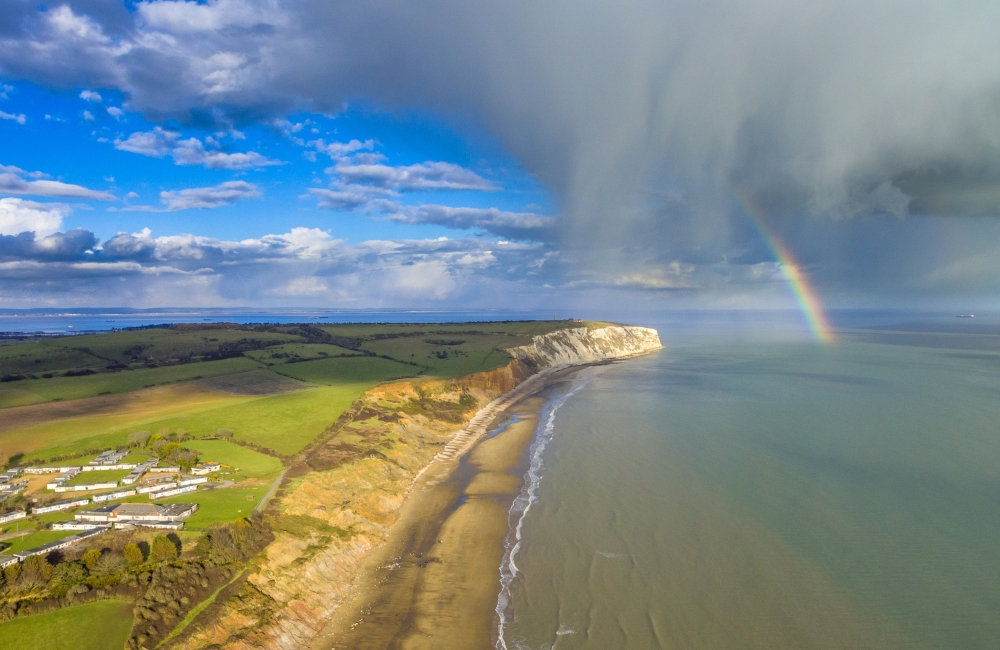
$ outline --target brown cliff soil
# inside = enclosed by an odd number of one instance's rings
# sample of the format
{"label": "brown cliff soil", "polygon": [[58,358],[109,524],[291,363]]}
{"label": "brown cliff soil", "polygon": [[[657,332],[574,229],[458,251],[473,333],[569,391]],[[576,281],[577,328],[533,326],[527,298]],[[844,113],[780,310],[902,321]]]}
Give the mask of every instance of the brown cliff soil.
{"label": "brown cliff soil", "polygon": [[[222,594],[168,647],[189,650],[212,647],[239,649],[260,648],[287,649],[308,647],[333,614],[351,595],[351,586],[363,563],[386,539],[415,480],[470,417],[489,402],[514,388],[531,374],[531,369],[516,360],[505,367],[455,380],[414,380],[381,385],[367,391],[357,403],[300,455],[288,461],[284,482],[268,507],[267,517],[276,539],[253,562],[244,587],[237,593]],[[420,485],[433,484],[445,479],[453,467],[435,469],[437,476],[421,476]]]}

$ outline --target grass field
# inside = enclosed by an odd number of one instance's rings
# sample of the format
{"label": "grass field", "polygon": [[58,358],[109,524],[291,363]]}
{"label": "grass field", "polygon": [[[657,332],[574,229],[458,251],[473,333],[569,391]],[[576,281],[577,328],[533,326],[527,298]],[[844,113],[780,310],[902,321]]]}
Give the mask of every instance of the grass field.
{"label": "grass field", "polygon": [[229,442],[213,440],[199,440],[185,443],[189,448],[199,451],[203,462],[209,462],[214,461],[223,463],[239,469],[239,475],[250,478],[274,478],[283,468],[281,461],[275,458]]}
{"label": "grass field", "polygon": [[285,363],[289,358],[304,359],[317,359],[327,357],[333,357],[341,355],[355,355],[360,353],[353,350],[330,344],[316,344],[288,343],[263,350],[246,352],[245,355],[255,360],[269,365]]}
{"label": "grass field", "polygon": [[421,369],[410,365],[376,357],[358,356],[357,357],[335,358],[285,364],[271,368],[274,372],[306,382],[323,385],[364,384],[372,384],[401,377],[412,376],[419,373]]}
{"label": "grass field", "polygon": [[117,482],[129,474],[131,470],[96,470],[90,471],[82,472],[64,484],[70,486],[92,484],[96,483]]}
{"label": "grass field", "polygon": [[143,388],[190,380],[196,378],[231,374],[260,368],[260,364],[248,358],[240,357],[230,359],[152,368],[144,368],[108,373],[101,373],[76,377],[56,377],[49,379],[31,379],[0,384],[0,409],[49,402],[56,400],[71,400],[132,391]]}
{"label": "grass field", "polygon": [[0,624],[0,648],[7,650],[118,650],[123,647],[130,633],[133,621],[132,604],[118,601],[99,601],[11,620]]}
{"label": "grass field", "polygon": [[248,399],[244,398],[235,403],[177,417],[151,422],[148,426],[154,431],[164,427],[174,430],[181,428],[196,437],[213,434],[221,427],[232,430],[236,439],[254,443],[283,454],[295,454],[339,417],[362,393],[377,382],[367,382],[320,387],[280,395]]}

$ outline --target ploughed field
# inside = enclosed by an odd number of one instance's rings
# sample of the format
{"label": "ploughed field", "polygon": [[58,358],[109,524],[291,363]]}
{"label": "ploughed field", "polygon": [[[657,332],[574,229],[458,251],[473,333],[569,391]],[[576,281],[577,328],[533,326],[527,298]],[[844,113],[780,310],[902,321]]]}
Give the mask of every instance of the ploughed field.
{"label": "ploughed field", "polygon": [[[392,442],[359,421],[334,434],[334,424],[370,389],[381,383],[407,378],[419,389],[411,409],[452,407],[423,396],[418,386],[500,368],[511,360],[504,349],[531,343],[531,337],[571,326],[569,321],[496,323],[355,325],[176,325],[97,334],[3,341],[0,347],[0,463],[6,466],[82,466],[107,449],[132,449],[122,463],[140,463],[151,459],[166,464],[222,463],[222,469],[196,491],[159,500],[157,504],[196,503],[199,508],[171,538],[179,559],[149,554],[155,533],[136,530],[105,533],[49,561],[55,569],[28,567],[24,575],[0,574],[0,647],[12,647],[12,639],[37,639],[36,646],[52,647],[47,636],[53,629],[72,638],[83,610],[120,615],[120,599],[137,602],[136,612],[146,612],[142,594],[154,589],[189,589],[175,612],[149,614],[131,630],[130,645],[156,641],[181,631],[180,620],[220,598],[251,602],[257,597],[239,578],[242,563],[261,550],[271,535],[282,534],[312,539],[342,538],[353,534],[306,516],[286,514],[279,498],[307,474],[365,457]],[[74,518],[72,510],[41,514],[0,524],[0,553],[8,555],[73,535],[74,531],[48,529],[52,523]],[[0,503],[0,513],[78,498],[77,492],[55,494],[44,486],[57,475],[25,475],[27,489]],[[83,472],[66,482],[70,486],[121,480],[129,470],[111,469]],[[248,520],[291,468],[265,522]],[[105,564],[119,562],[120,575],[95,565],[83,568],[86,552],[97,549]],[[127,543],[144,548],[137,564],[122,565]],[[203,573],[171,574],[173,562],[189,562]],[[149,494],[136,494],[113,501],[150,503]],[[218,551],[216,543],[235,549]]]}

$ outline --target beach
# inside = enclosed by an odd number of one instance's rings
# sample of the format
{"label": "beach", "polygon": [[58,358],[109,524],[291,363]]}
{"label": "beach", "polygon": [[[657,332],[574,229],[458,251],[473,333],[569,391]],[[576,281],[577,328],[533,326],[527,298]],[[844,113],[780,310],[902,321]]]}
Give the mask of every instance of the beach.
{"label": "beach", "polygon": [[552,394],[565,391],[581,367],[547,373],[526,395],[496,415],[488,427],[488,435],[458,462],[433,462],[415,483],[395,525],[388,531],[385,542],[366,559],[352,589],[351,597],[339,608],[312,645],[313,650],[360,648],[490,648],[496,637],[496,606],[510,506],[521,491],[528,464],[528,451],[536,431],[540,412]]}

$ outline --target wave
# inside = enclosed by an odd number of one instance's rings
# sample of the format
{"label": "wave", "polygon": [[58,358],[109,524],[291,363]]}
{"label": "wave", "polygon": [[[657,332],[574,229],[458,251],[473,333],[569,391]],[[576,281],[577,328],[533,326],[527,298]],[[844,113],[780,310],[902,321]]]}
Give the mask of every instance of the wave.
{"label": "wave", "polygon": [[505,633],[512,601],[510,585],[519,572],[515,560],[521,545],[523,523],[528,512],[537,499],[538,486],[541,480],[543,452],[553,436],[555,416],[560,407],[570,398],[586,385],[586,381],[582,379],[577,381],[571,389],[548,404],[543,412],[535,438],[529,450],[529,467],[525,475],[523,488],[511,506],[508,516],[509,531],[505,543],[505,551],[500,567],[500,580],[501,588],[495,611],[499,616],[498,637],[495,648],[499,650],[508,650]]}

